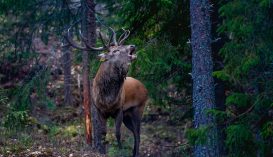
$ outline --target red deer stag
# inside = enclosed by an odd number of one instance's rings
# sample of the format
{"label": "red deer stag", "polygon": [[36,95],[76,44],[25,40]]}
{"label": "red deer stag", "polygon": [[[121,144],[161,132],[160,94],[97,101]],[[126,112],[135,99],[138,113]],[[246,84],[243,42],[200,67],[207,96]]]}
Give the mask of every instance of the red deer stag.
{"label": "red deer stag", "polygon": [[68,29],[67,39],[72,46],[79,49],[85,50],[100,51],[107,50],[107,53],[102,53],[98,56],[101,62],[101,64],[94,79],[93,84],[93,88],[92,95],[93,101],[98,111],[100,119],[102,125],[100,132],[105,139],[106,132],[106,122],[107,118],[111,117],[115,118],[116,136],[119,147],[121,148],[120,135],[120,129],[122,121],[128,129],[131,130],[134,136],[134,142],[133,157],[139,157],[140,132],[140,128],[141,118],[143,113],[144,107],[148,97],[147,94],[147,90],[141,82],[131,77],[127,77],[128,70],[130,65],[132,61],[136,59],[135,49],[135,45],[123,45],[124,41],[128,38],[130,32],[124,29],[124,33],[120,37],[118,41],[116,39],[116,34],[111,27],[110,29],[112,33],[110,40],[106,46],[101,34],[98,34],[104,46],[103,47],[95,48],[89,45],[83,37],[82,38],[86,46],[84,47],[77,45],[71,38],[70,29]]}

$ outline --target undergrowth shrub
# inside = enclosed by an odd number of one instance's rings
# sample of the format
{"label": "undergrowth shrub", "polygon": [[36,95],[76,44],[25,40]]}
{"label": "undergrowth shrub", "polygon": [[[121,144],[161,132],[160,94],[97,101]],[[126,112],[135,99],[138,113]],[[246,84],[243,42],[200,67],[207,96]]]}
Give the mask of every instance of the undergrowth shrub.
{"label": "undergrowth shrub", "polygon": [[12,110],[8,112],[3,119],[3,126],[8,129],[11,130],[20,130],[26,128],[29,124],[29,117],[30,117],[27,111],[12,111]]}
{"label": "undergrowth shrub", "polygon": [[226,130],[227,138],[225,142],[229,151],[229,155],[233,157],[247,157],[256,156],[256,145],[253,134],[248,126],[241,124],[237,124],[233,125],[230,125]]}

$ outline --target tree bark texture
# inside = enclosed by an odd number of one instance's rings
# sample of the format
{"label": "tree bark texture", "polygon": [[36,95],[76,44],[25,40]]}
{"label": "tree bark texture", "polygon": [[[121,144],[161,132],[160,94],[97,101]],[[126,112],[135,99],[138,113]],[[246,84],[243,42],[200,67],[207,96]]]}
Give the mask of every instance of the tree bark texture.
{"label": "tree bark texture", "polygon": [[211,32],[210,9],[210,5],[208,0],[191,0],[190,3],[191,29],[191,35],[192,57],[192,67],[193,89],[193,96],[194,118],[194,127],[197,129],[201,127],[207,127],[207,139],[205,144],[199,144],[195,145],[194,152],[194,157],[218,157],[219,155],[218,141],[217,128],[214,117],[207,114],[207,111],[215,108],[215,102],[214,83],[212,75],[213,68],[213,64],[211,54]]}
{"label": "tree bark texture", "polygon": [[71,71],[71,51],[68,44],[67,45],[66,40],[62,41],[64,42],[63,45],[65,45],[62,49],[63,52],[62,61],[64,76],[64,104],[67,106],[72,104],[72,100],[71,83],[71,78],[72,80]]}
{"label": "tree bark texture", "polygon": [[[86,138],[86,142],[91,145],[92,139],[92,126],[90,110],[91,98],[89,72],[89,56],[88,51],[83,51],[82,58],[83,74],[82,75],[83,81],[83,104],[85,116],[85,120]],[[94,12],[90,12],[89,6],[90,7],[94,6],[94,4],[93,0],[84,0],[82,1],[83,15],[82,26],[82,30],[84,37],[88,40],[89,44],[94,45],[96,41],[95,31],[96,27],[95,22],[95,17]]]}

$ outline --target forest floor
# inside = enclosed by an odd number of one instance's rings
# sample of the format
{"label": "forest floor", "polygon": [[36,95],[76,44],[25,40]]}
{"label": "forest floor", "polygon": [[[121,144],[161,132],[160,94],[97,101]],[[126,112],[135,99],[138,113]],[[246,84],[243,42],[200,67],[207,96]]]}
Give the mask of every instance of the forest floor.
{"label": "forest floor", "polygon": [[[97,153],[89,146],[85,142],[83,118],[83,113],[78,101],[78,105],[66,107],[59,105],[50,108],[39,105],[34,106],[28,118],[28,124],[26,128],[18,130],[10,130],[0,125],[0,157],[82,157],[101,157],[105,156],[114,157],[124,157],[131,156],[134,139],[132,133],[122,125],[122,139],[123,149],[118,149],[114,133],[114,120],[108,120],[107,147],[107,155],[101,155]],[[142,157],[166,157],[191,156],[190,147],[185,139],[185,129],[191,125],[191,121],[186,119],[180,120],[172,120],[172,113],[160,107],[151,105],[149,102],[146,107],[141,126],[141,138],[140,151]],[[5,114],[5,107],[0,106],[3,110],[0,111],[0,118],[2,119]],[[53,98],[57,101],[63,98]],[[183,110],[180,106],[179,110]]]}

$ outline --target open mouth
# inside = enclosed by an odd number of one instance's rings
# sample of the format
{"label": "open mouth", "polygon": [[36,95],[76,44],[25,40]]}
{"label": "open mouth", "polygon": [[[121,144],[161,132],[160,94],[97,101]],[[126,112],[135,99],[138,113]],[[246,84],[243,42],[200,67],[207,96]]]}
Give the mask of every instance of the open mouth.
{"label": "open mouth", "polygon": [[134,45],[130,45],[130,50],[129,55],[133,55],[134,54],[136,49]]}
{"label": "open mouth", "polygon": [[133,55],[135,51],[136,50],[133,50],[129,52],[129,55]]}
{"label": "open mouth", "polygon": [[131,55],[135,54],[135,48],[131,48],[131,51],[128,53]]}
{"label": "open mouth", "polygon": [[136,53],[135,54],[136,49],[134,45],[130,45],[130,50],[129,54],[128,54],[131,60],[132,61],[136,59],[137,58]]}

